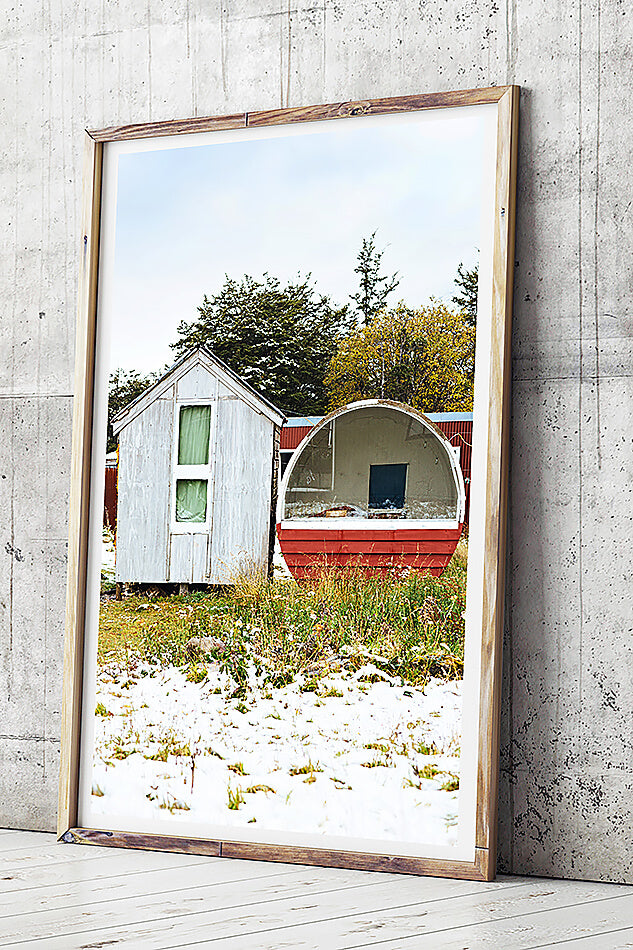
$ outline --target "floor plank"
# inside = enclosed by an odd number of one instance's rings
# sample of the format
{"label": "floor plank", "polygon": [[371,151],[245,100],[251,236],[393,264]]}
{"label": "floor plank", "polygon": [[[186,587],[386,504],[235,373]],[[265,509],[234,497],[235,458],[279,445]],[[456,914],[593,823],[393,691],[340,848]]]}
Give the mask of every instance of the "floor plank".
{"label": "floor plank", "polygon": [[[27,926],[30,918],[40,927],[47,918],[42,912],[51,911],[53,918],[63,911],[65,921],[70,920],[72,908],[80,908],[81,920],[98,913],[101,906],[108,914],[113,901],[117,901],[116,908],[123,908],[126,900],[135,906],[150,899],[163,910],[167,901],[191,905],[195,911],[204,905],[204,909],[243,906],[254,902],[359,886],[370,883],[376,887],[394,886],[393,875],[385,875],[378,880],[368,872],[338,870],[334,875],[326,869],[297,867],[244,861],[234,862],[225,860],[215,864],[161,869],[130,875],[110,876],[99,881],[88,880],[62,885],[27,888],[12,895],[10,910],[0,918],[0,939],[5,937],[12,920],[18,916]],[[246,885],[237,889],[236,884]]]}
{"label": "floor plank", "polygon": [[[368,942],[364,933],[362,939],[344,944],[346,950],[375,946],[377,950],[480,950],[484,948],[501,947],[505,950],[541,950],[545,948],[576,947],[590,935],[596,937],[595,947],[607,950],[611,936],[617,938],[617,930],[633,929],[633,894],[623,895],[613,898],[600,898],[574,903],[561,907],[542,908],[526,914],[518,913],[500,920],[466,924],[424,933],[412,934],[406,939]],[[297,949],[304,946],[300,943],[296,943]],[[234,950],[242,950],[237,943]]]}
{"label": "floor plank", "polygon": [[[196,856],[176,856],[157,852],[123,851],[100,849],[101,853],[96,861],[90,862],[74,857],[75,849],[67,848],[68,860],[50,865],[23,866],[13,869],[3,870],[0,880],[0,900],[4,900],[6,895],[29,889],[49,887],[63,887],[70,884],[102,880],[119,876],[124,877],[139,874],[148,874],[157,870],[196,866],[205,866],[205,860]],[[179,862],[173,861],[175,857],[182,858]]]}
{"label": "floor plank", "polygon": [[0,851],[3,855],[11,851],[26,848],[31,848],[36,845],[54,847],[56,844],[56,837],[54,834],[42,832],[35,832],[13,831],[3,830],[1,840]]}
{"label": "floor plank", "polygon": [[545,950],[550,947],[556,950],[633,950],[633,928],[627,927],[619,930],[604,932],[594,936],[575,938],[558,942],[549,942],[545,945],[541,944],[537,947],[532,948],[532,950]]}
{"label": "floor plank", "polygon": [[[111,947],[131,939],[140,950],[192,945],[213,933],[214,940],[226,939],[238,950],[248,950],[257,938],[271,931],[272,946],[291,927],[297,947],[309,946],[316,925],[329,950],[360,944],[359,933],[379,939],[411,936],[423,931],[438,931],[457,921],[488,921],[500,906],[527,909],[556,906],[569,898],[542,885],[515,884],[510,881],[488,884],[427,878],[405,877],[396,882],[361,884],[341,888],[331,886],[311,894],[301,887],[295,896],[287,897],[282,886],[278,897],[258,893],[252,883],[247,894],[225,893],[231,904],[211,909],[214,894],[195,890],[189,894],[156,897],[152,895],[133,901],[122,900],[106,908],[85,904],[79,913],[47,913],[12,919],[0,942],[0,947],[30,936],[45,940],[49,950],[82,948],[86,933]],[[571,896],[583,900],[596,896],[596,886],[571,883]],[[157,934],[151,922],[159,917],[163,920],[162,934]]]}
{"label": "floor plank", "polygon": [[511,877],[484,883],[162,853],[57,844],[53,835],[7,831],[0,834],[0,946],[5,950],[80,950],[99,947],[156,950],[358,950],[518,950],[633,950],[633,890],[630,886]]}

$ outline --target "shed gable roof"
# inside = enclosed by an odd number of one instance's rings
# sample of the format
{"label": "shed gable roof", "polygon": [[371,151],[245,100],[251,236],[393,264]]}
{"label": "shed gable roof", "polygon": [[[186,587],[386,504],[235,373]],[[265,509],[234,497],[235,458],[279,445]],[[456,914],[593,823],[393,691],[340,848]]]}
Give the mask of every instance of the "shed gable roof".
{"label": "shed gable roof", "polygon": [[193,367],[200,365],[206,369],[254,410],[265,416],[274,424],[280,426],[286,421],[285,415],[275,406],[235,373],[206,347],[197,346],[179,359],[157,380],[127,406],[116,414],[112,421],[113,431],[116,435],[139,415],[171,386],[188,373]]}

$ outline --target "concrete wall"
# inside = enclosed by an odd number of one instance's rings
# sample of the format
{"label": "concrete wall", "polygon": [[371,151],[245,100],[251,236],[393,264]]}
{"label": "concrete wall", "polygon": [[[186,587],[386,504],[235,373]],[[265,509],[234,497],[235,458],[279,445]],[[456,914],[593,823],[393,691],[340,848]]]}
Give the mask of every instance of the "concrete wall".
{"label": "concrete wall", "polygon": [[633,823],[633,656],[630,549],[633,451],[630,290],[633,277],[629,91],[633,20],[623,1],[578,0],[574,5],[557,0],[325,0],[294,4],[273,0],[76,3],[25,1],[6,11],[0,24],[3,95],[0,101],[0,268],[0,522],[3,533],[0,549],[0,801],[5,825],[46,829],[54,825],[58,748],[73,354],[83,128],[130,122],[516,82],[522,85],[513,393],[514,416],[500,826],[500,868],[517,872],[633,881],[630,829]]}

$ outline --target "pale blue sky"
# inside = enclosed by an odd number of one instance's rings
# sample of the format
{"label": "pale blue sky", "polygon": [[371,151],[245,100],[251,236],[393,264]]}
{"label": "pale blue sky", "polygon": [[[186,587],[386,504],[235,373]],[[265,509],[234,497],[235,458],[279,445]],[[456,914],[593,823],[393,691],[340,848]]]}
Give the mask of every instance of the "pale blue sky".
{"label": "pale blue sky", "polygon": [[237,280],[246,273],[259,278],[265,270],[284,281],[310,272],[317,289],[342,306],[357,289],[356,258],[362,239],[377,230],[376,245],[384,250],[383,273],[399,272],[401,281],[389,303],[402,299],[410,306],[424,305],[432,295],[448,302],[455,292],[453,281],[460,260],[470,268],[478,258],[484,128],[476,110],[456,117],[427,113],[381,124],[340,121],[312,133],[121,155],[119,159],[115,263],[113,275],[113,324],[111,365],[147,371],[160,368],[174,358],[168,344],[175,341],[178,322],[195,319],[204,294],[211,296],[220,290],[226,274]]}

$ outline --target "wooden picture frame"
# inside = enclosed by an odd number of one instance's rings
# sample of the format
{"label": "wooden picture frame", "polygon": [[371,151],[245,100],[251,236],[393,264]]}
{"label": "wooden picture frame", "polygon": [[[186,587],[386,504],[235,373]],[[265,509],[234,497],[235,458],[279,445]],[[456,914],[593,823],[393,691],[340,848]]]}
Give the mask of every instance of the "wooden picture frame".
{"label": "wooden picture frame", "polygon": [[[58,834],[62,842],[160,850],[305,864],[489,880],[495,876],[500,694],[509,434],[510,353],[519,87],[510,86],[398,97],[107,128],[86,133],[77,333],[70,509],[68,576],[64,670]],[[496,115],[496,152],[492,222],[488,393],[484,485],[481,490],[483,510],[483,566],[480,595],[481,617],[479,700],[480,717],[477,732],[476,803],[473,855],[467,861],[392,852],[386,847],[384,853],[250,841],[168,835],[80,827],[78,820],[79,780],[91,476],[102,191],[104,152],[111,143],[140,139],[188,134],[338,120],[480,106],[494,107]]]}

